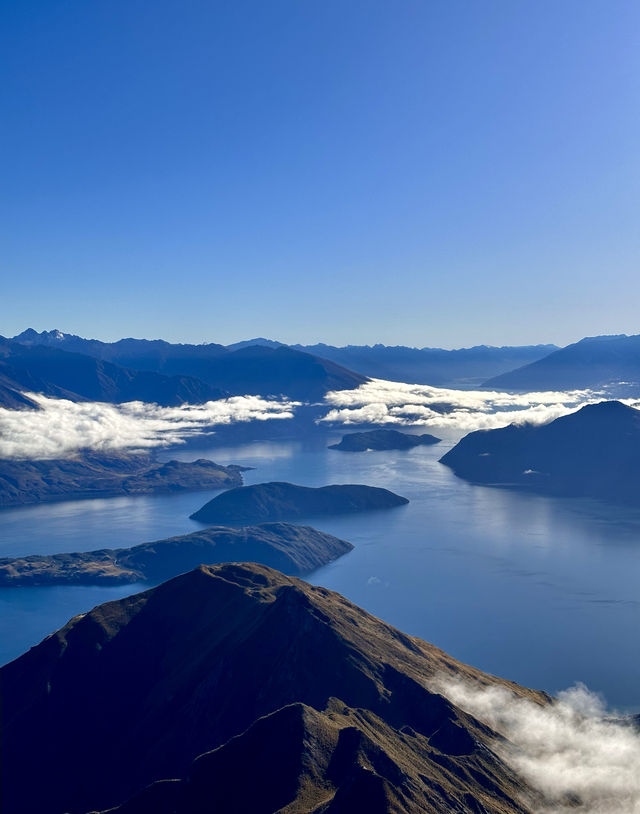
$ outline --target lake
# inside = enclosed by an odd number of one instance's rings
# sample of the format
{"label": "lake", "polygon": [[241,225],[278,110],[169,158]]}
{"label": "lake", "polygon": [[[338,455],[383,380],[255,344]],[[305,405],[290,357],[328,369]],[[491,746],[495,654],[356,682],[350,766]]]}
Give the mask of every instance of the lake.
{"label": "lake", "polygon": [[[199,457],[256,467],[245,473],[245,483],[280,480],[313,486],[335,483],[362,483],[386,487],[410,499],[409,505],[385,512],[319,519],[308,523],[352,542],[356,548],[345,557],[313,573],[308,580],[337,591],[402,630],[421,637],[480,669],[553,693],[580,680],[604,695],[609,704],[624,710],[640,710],[640,601],[637,582],[640,575],[640,511],[587,501],[567,500],[469,485],[437,462],[451,442],[407,451],[348,453],[325,449],[333,439],[305,443],[290,441],[252,443],[234,447],[172,452],[164,457],[191,459]],[[2,511],[0,515],[0,556],[120,547],[187,532],[202,527],[187,516],[216,493],[199,493],[76,501]],[[131,594],[145,585],[110,587],[58,587],[0,590],[0,664],[17,656],[74,616],[106,600]]]}

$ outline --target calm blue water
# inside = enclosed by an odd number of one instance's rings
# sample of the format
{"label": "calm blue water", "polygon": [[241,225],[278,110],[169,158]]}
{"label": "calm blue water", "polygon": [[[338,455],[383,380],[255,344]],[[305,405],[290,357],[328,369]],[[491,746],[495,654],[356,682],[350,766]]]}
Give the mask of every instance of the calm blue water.
{"label": "calm blue water", "polygon": [[[266,442],[221,449],[170,453],[173,458],[211,457],[220,462],[255,466],[244,481],[285,480],[308,485],[356,482],[387,487],[411,499],[411,504],[391,511],[315,521],[316,526],[353,542],[356,550],[312,575],[311,581],[335,590],[403,630],[429,640],[463,661],[524,684],[554,692],[579,680],[603,694],[613,706],[640,709],[640,591],[640,512],[586,502],[561,500],[467,485],[437,462],[447,445],[402,452],[348,454],[293,442]],[[0,556],[127,546],[200,528],[187,516],[215,493],[83,501],[4,511],[0,515]],[[0,663],[12,659],[73,616],[101,602],[131,593],[144,586],[125,586],[114,588],[61,587],[0,590]]]}

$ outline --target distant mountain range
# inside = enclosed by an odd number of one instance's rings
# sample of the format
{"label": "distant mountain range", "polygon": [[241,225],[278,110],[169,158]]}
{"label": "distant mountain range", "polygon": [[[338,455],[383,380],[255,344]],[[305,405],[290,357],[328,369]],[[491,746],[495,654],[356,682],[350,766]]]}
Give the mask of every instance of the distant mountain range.
{"label": "distant mountain range", "polygon": [[[319,343],[314,345],[291,345],[292,348],[326,358],[369,377],[413,383],[447,387],[466,387],[480,385],[486,378],[506,372],[544,357],[558,349],[556,345],[546,344],[531,346],[513,346],[495,347],[483,345],[455,350],[446,350],[438,348],[415,348],[403,346],[387,346],[380,344],[369,346],[350,345],[339,347]],[[236,349],[259,345],[273,348],[282,347],[281,343],[262,338],[257,338],[228,346]]]}
{"label": "distant mountain range", "polygon": [[[618,397],[640,393],[640,335],[623,335],[587,337],[562,349],[550,344],[544,345],[504,347],[479,346],[455,350],[428,348],[391,347],[382,345],[337,347],[321,344],[306,346],[296,345],[292,347],[325,357],[370,377],[447,387],[463,387],[477,386],[485,389],[527,391],[611,388],[610,393]],[[272,341],[260,338],[237,344],[233,347],[253,344],[278,345]]]}
{"label": "distant mountain range", "polygon": [[637,505],[640,492],[640,411],[616,401],[608,401],[586,406],[574,413],[564,416],[544,425],[512,425],[504,428],[472,432],[466,436],[440,460],[458,475],[475,483],[506,487],[517,487],[560,496],[591,497]]}
{"label": "distant mountain range", "polygon": [[14,338],[14,342],[35,349],[42,347],[81,354],[100,360],[105,364],[113,364],[140,371],[168,376],[188,377],[199,382],[201,387],[215,388],[217,392],[232,395],[284,396],[301,401],[321,400],[328,391],[354,388],[367,381],[367,377],[344,368],[332,361],[284,346],[273,348],[252,344],[235,350],[214,344],[194,345],[169,343],[161,340],[123,339],[113,343],[107,343],[54,331],[38,333],[29,328]]}
{"label": "distant mountain range", "polygon": [[157,403],[164,406],[174,406],[185,403],[200,403],[221,398],[227,394],[224,390],[187,375],[165,375],[153,372],[134,370],[83,354],[37,344],[27,345],[0,337],[0,405],[12,408],[34,405],[21,394],[30,391],[53,397],[75,400],[120,403],[136,400]]}
{"label": "distant mountain range", "polygon": [[466,666],[429,644],[404,634],[333,593],[253,562],[198,567],[146,592],[107,603],[72,619],[66,626],[0,670],[2,737],[3,810],[8,814],[83,814],[120,805],[119,814],[273,814],[277,812],[400,814],[449,814],[454,811],[499,814],[525,814],[527,786],[495,752],[495,732],[427,685],[430,679],[444,674],[484,687],[501,687],[543,706],[550,698]]}
{"label": "distant mountain range", "polygon": [[320,344],[306,347],[307,352],[316,353],[368,376],[396,381],[454,388],[476,386],[491,375],[496,375],[541,358],[558,348],[553,345],[543,345],[516,347],[499,347],[483,346],[453,350],[430,348],[419,349],[400,346],[349,346],[338,348]]}
{"label": "distant mountain range", "polygon": [[640,335],[615,335],[609,336],[588,337],[517,369],[494,377],[484,382],[484,387],[500,390],[520,390],[524,391],[598,388],[613,386],[620,389],[620,382],[630,392],[637,392],[640,387]]}
{"label": "distant mountain range", "polygon": [[[67,377],[50,374],[51,362],[62,357],[45,357],[41,367],[25,365],[39,392],[96,393],[100,400],[123,401],[133,397],[165,404],[207,401],[212,388],[217,394],[275,396],[282,395],[302,402],[319,401],[331,390],[353,389],[366,382],[369,377],[442,387],[532,391],[612,387],[612,395],[634,394],[640,390],[640,335],[590,337],[561,349],[554,345],[492,347],[484,345],[454,350],[377,345],[370,346],[288,345],[260,337],[228,346],[212,343],[199,345],[170,343],[162,340],[126,339],[108,343],[51,330],[39,333],[30,328],[11,341],[43,354],[45,348],[72,353],[99,360],[102,364],[93,368],[85,361],[85,373],[80,372],[80,359],[75,359],[79,375]],[[21,396],[0,363],[0,404],[20,406]],[[164,379],[142,378],[142,373],[161,375]],[[26,377],[16,377],[18,384]]]}
{"label": "distant mountain range", "polygon": [[55,330],[39,332],[28,329],[13,338],[15,342],[34,348],[38,346],[82,354],[133,370],[151,372],[168,376],[190,377],[233,395],[284,395],[296,400],[309,401],[322,399],[329,390],[351,389],[363,383],[370,377],[406,382],[456,387],[476,386],[489,377],[508,371],[541,358],[558,348],[554,345],[511,347],[480,346],[456,350],[377,345],[337,347],[325,344],[289,346],[273,340],[258,338],[235,343],[226,347],[219,344],[175,344],[164,341],[127,338],[111,343],[89,339]]}

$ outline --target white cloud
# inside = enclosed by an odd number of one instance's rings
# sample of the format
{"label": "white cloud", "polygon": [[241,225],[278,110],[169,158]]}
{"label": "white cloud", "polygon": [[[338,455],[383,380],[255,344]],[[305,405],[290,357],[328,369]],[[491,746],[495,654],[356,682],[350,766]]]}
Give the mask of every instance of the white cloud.
{"label": "white cloud", "polygon": [[331,407],[321,421],[346,425],[381,424],[430,427],[460,432],[466,432],[478,429],[491,429],[514,423],[544,423],[573,411],[587,403],[600,400],[599,395],[589,390],[534,392],[522,394],[513,394],[494,391],[467,391],[408,384],[374,379],[353,390],[329,392],[324,400]]}
{"label": "white cloud", "polygon": [[640,814],[640,732],[624,721],[607,716],[603,701],[580,684],[560,694],[554,703],[543,706],[515,694],[505,688],[479,686],[446,677],[436,681],[432,687],[447,697],[455,704],[487,724],[505,740],[497,739],[493,745],[494,751],[536,791],[543,796],[544,802],[532,805],[537,814]]}
{"label": "white cloud", "polygon": [[65,457],[81,449],[108,450],[144,449],[182,443],[190,435],[211,432],[215,426],[248,421],[292,418],[297,402],[269,400],[256,396],[239,396],[198,405],[184,405],[177,407],[161,407],[151,403],[133,402],[117,405],[89,402],[75,402],[28,393],[29,398],[38,403],[40,410],[12,410],[0,407],[0,457],[37,459]]}
{"label": "white cloud", "polygon": [[[180,443],[190,436],[214,431],[215,426],[230,423],[292,418],[298,402],[267,399],[256,396],[239,396],[200,405],[185,405],[169,408],[142,402],[113,405],[104,403],[76,402],[29,393],[29,397],[40,406],[40,410],[12,410],[0,407],[0,458],[54,458],[68,455],[85,448],[106,450],[150,448]],[[546,392],[513,395],[499,392],[454,390],[378,380],[373,380],[353,390],[330,392],[326,397],[327,413],[320,421],[345,425],[373,424],[430,427],[442,432],[461,433],[525,422],[543,423],[575,410],[584,404],[600,400],[599,395],[590,391]],[[640,400],[624,399],[624,403],[640,407]]]}

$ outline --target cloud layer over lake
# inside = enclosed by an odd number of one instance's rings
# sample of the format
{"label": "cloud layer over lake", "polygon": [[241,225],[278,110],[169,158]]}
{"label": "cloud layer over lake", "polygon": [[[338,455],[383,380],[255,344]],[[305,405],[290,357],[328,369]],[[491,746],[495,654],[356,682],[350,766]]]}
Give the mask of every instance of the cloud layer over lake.
{"label": "cloud layer over lake", "polygon": [[29,397],[39,405],[40,410],[15,410],[0,408],[0,457],[37,459],[65,457],[81,449],[90,449],[106,451],[144,449],[182,443],[191,435],[215,431],[215,426],[249,421],[292,418],[296,402],[270,400],[255,396],[244,396],[209,402],[201,405],[185,405],[178,407],[166,407],[140,402],[133,402],[117,405],[93,402],[75,402],[29,393]]}
{"label": "cloud layer over lake", "polygon": [[556,703],[543,706],[517,696],[505,688],[476,686],[462,681],[443,678],[433,687],[457,705],[488,725],[504,738],[495,742],[493,750],[545,799],[531,807],[538,814],[638,814],[640,810],[640,732],[622,720],[609,717],[600,698],[581,684],[559,694]]}
{"label": "cloud layer over lake", "polygon": [[331,407],[322,421],[344,425],[379,424],[432,427],[459,433],[480,429],[488,429],[524,422],[543,423],[573,411],[587,403],[601,400],[602,396],[588,390],[535,392],[519,394],[490,391],[472,391],[438,388],[425,385],[414,385],[375,379],[353,390],[335,391],[326,395],[325,401]]}
{"label": "cloud layer over lake", "polygon": [[[52,458],[68,456],[81,449],[117,450],[154,448],[182,443],[187,437],[216,431],[214,427],[231,423],[293,418],[300,403],[283,399],[268,399],[257,396],[239,396],[203,404],[165,407],[139,401],[116,405],[99,402],[76,402],[29,393],[29,397],[39,405],[40,410],[13,410],[0,407],[0,458]],[[585,404],[602,400],[603,396],[588,390],[515,394],[498,392],[456,390],[378,380],[373,380],[355,389],[331,392],[325,397],[326,413],[319,422],[341,426],[376,425],[427,427],[435,429],[442,435],[459,436],[476,429],[488,429],[524,422],[543,423],[576,410]],[[638,399],[621,399],[634,408],[640,405]]]}

